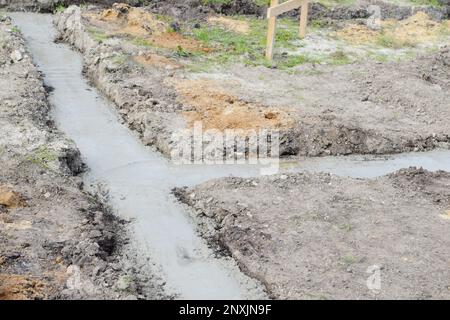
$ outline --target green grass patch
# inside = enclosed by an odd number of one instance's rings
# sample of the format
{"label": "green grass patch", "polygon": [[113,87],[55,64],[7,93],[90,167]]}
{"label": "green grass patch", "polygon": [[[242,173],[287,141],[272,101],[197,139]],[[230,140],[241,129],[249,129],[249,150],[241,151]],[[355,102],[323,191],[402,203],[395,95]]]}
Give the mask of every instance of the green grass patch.
{"label": "green grass patch", "polygon": [[131,41],[132,44],[138,46],[147,47],[145,48],[153,47],[152,43],[149,41],[145,39],[136,37],[137,38],[133,38]]}
{"label": "green grass patch", "polygon": [[351,63],[351,58],[345,52],[341,50],[338,50],[328,55],[330,56],[327,57],[327,63],[335,65],[340,65],[347,64]]}
{"label": "green grass patch", "polygon": [[46,147],[40,147],[31,154],[26,157],[26,160],[32,163],[37,165],[42,168],[47,169],[49,169],[49,164],[52,162],[57,160],[58,158],[57,154],[52,150]]}
{"label": "green grass patch", "polygon": [[413,5],[420,6],[430,6],[439,8],[442,7],[442,3],[438,0],[409,0]]}
{"label": "green grass patch", "polygon": [[116,65],[121,66],[128,62],[128,56],[123,54],[120,54],[115,56],[110,60]]}
{"label": "green grass patch", "polygon": [[356,2],[356,0],[317,0],[317,2],[328,8],[330,8],[338,6],[350,6],[355,4]]}
{"label": "green grass patch", "polygon": [[[212,26],[205,23],[198,28],[193,30],[191,36],[195,39],[202,42],[208,47],[215,49],[214,52],[207,54],[195,54],[201,59],[196,63],[206,63],[211,65],[216,64],[224,64],[236,62],[242,62],[249,65],[257,65],[274,66],[286,68],[305,63],[315,62],[316,60],[304,55],[280,56],[276,56],[273,63],[269,63],[265,58],[266,41],[267,33],[267,20],[263,19],[255,19],[244,17],[232,17],[236,19],[244,20],[249,24],[250,30],[249,34],[238,33],[219,26]],[[293,49],[298,48],[298,43],[293,43],[298,41],[298,22],[291,19],[279,19],[277,25],[276,39],[275,44],[276,48]]]}
{"label": "green grass patch", "polygon": [[202,0],[203,5],[214,5],[219,4],[217,5],[224,4],[228,4],[232,2],[232,0]]}
{"label": "green grass patch", "polygon": [[65,11],[67,7],[65,7],[67,6],[61,3],[60,3],[58,4],[57,4],[54,10],[55,13],[61,13]]}
{"label": "green grass patch", "polygon": [[383,33],[381,33],[376,40],[377,44],[383,47],[395,49],[398,49],[406,47],[415,47],[415,43],[404,40],[401,40],[394,37],[390,35]]}
{"label": "green grass patch", "polygon": [[277,67],[281,69],[291,68],[300,65],[308,63],[319,63],[320,59],[305,55],[299,54],[301,55],[294,55],[288,56],[284,59],[282,59],[278,62]]}
{"label": "green grass patch", "polygon": [[20,33],[20,29],[16,26],[13,26],[11,29],[12,34],[13,33],[18,34]]}
{"label": "green grass patch", "polygon": [[87,29],[88,32],[93,39],[98,42],[101,43],[107,40],[110,36],[106,34],[102,31],[92,27]]}

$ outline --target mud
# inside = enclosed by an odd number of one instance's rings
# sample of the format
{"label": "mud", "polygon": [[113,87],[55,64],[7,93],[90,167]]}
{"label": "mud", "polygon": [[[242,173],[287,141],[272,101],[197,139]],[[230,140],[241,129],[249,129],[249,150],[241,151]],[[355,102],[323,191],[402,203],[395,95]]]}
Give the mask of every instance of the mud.
{"label": "mud", "polygon": [[[0,157],[1,161],[0,188],[0,299],[124,299],[142,297],[156,297],[158,293],[140,291],[141,276],[129,266],[134,257],[125,255],[127,238],[126,223],[112,216],[107,208],[103,207],[97,199],[81,190],[82,181],[79,175],[84,169],[79,153],[74,144],[55,128],[49,115],[50,107],[41,75],[34,66],[21,35],[8,18],[2,17],[0,23],[0,70],[1,74],[0,111]],[[119,285],[123,279],[129,279],[129,285],[124,287]]]}
{"label": "mud", "polygon": [[[450,298],[449,249],[449,236],[450,174],[442,171],[432,172],[411,167],[377,179],[359,179],[340,177],[324,173],[315,174],[311,173],[280,175],[254,179],[227,178],[208,182],[196,187],[174,190],[175,194],[191,207],[202,234],[214,243],[218,241],[238,262],[242,270],[264,283],[272,297],[278,299],[446,299]],[[381,287],[367,287],[367,282],[374,270],[380,271]]]}

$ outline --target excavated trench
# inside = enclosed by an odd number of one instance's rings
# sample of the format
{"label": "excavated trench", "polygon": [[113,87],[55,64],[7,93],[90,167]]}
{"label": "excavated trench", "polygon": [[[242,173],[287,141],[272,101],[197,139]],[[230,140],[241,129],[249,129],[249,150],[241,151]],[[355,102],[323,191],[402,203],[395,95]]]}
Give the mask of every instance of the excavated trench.
{"label": "excavated trench", "polygon": [[[53,88],[49,98],[53,106],[53,117],[59,128],[75,141],[90,171],[85,176],[85,185],[93,190],[107,191],[109,203],[121,217],[132,220],[132,232],[136,250],[149,259],[149,268],[156,268],[164,280],[167,293],[183,299],[231,299],[266,298],[263,286],[242,273],[234,261],[228,258],[219,257],[197,233],[193,222],[183,207],[175,199],[170,192],[173,187],[190,186],[212,179],[231,175],[243,177],[259,176],[260,170],[259,166],[243,165],[174,165],[151,148],[145,147],[120,121],[114,107],[86,82],[82,75],[83,57],[68,46],[54,42],[55,34],[51,15],[24,13],[15,13],[11,16],[24,35],[35,62],[44,75],[47,86]],[[324,171],[352,177],[376,177],[408,166],[421,166],[429,170],[450,170],[450,150],[437,150],[430,152],[378,157],[364,156],[313,158],[306,158],[293,162],[282,162],[281,172]]]}

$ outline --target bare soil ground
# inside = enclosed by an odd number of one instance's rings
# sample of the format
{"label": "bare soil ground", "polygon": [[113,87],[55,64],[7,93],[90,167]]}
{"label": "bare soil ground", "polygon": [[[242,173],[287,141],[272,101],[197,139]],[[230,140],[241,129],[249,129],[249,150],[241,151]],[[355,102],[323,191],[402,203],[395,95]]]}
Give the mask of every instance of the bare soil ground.
{"label": "bare soil ground", "polygon": [[40,75],[33,64],[18,30],[14,28],[8,17],[1,16],[0,21],[0,85],[2,89],[0,93],[0,262],[0,299],[105,299],[110,298],[119,299],[143,297],[157,297],[158,291],[139,269],[135,263],[133,254],[127,251],[126,222],[117,219],[93,197],[81,191],[82,181],[79,175],[84,169],[79,153],[74,144],[53,126],[48,114],[50,107],[47,101],[47,93]]}
{"label": "bare soil ground", "polygon": [[[425,13],[418,13],[404,21],[386,20],[379,31],[347,21],[334,31],[320,29],[301,42],[292,39],[274,60],[281,61],[279,66],[253,65],[231,62],[221,66],[217,59],[233,59],[223,55],[225,48],[212,41],[206,41],[188,25],[181,27],[168,17],[153,14],[150,9],[129,7],[123,4],[107,9],[92,9],[81,11],[73,6],[57,18],[57,25],[62,39],[71,43],[85,54],[86,62],[85,72],[98,88],[115,102],[126,123],[140,134],[145,144],[154,145],[165,154],[169,156],[174,132],[191,127],[195,121],[203,121],[204,128],[222,131],[229,129],[251,130],[260,128],[275,129],[281,133],[281,156],[296,155],[312,156],[352,154],[381,154],[428,150],[438,147],[449,147],[450,135],[447,124],[450,119],[449,98],[449,53],[448,20],[434,21]],[[213,16],[206,20],[210,33],[226,30],[223,36],[237,37],[231,45],[236,46],[254,22],[234,18]],[[395,58],[390,61],[381,60],[380,55],[386,53]],[[215,60],[211,68],[196,70],[199,65],[206,65]],[[361,35],[356,44],[348,42],[349,33],[351,39]],[[374,41],[385,45],[388,41],[389,48],[374,45]],[[254,60],[249,52],[239,55]],[[349,58],[354,52],[357,58]]]}
{"label": "bare soil ground", "polygon": [[[243,271],[264,283],[272,297],[279,299],[450,299],[449,249],[450,241],[450,174],[445,172],[430,172],[420,169],[410,168],[373,180],[343,178],[327,174],[299,174],[271,176],[259,179],[228,178],[208,182],[193,188],[174,190],[180,200],[190,205],[203,235],[210,238],[213,243],[219,242],[238,262]],[[366,284],[374,267],[380,270],[381,288],[370,290]]]}

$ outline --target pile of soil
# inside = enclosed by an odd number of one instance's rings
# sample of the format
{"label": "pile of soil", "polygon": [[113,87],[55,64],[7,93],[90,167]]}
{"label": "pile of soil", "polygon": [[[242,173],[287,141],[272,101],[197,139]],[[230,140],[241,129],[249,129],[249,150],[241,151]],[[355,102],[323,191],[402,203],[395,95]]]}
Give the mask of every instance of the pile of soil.
{"label": "pile of soil", "polygon": [[336,37],[343,39],[352,44],[365,44],[369,43],[376,44],[381,34],[382,35],[392,41],[394,46],[397,45],[402,47],[407,46],[416,46],[420,44],[436,40],[442,35],[443,30],[450,29],[450,20],[439,22],[434,21],[425,13],[421,11],[401,21],[393,19],[381,21],[379,30],[374,30],[364,25],[352,23],[339,30],[335,34]]}
{"label": "pile of soil", "polygon": [[210,239],[212,246],[218,242],[237,260],[242,270],[264,283],[272,297],[278,299],[450,299],[450,271],[448,267],[450,252],[450,172],[429,172],[423,169],[411,168],[401,170],[393,174],[375,179],[356,179],[340,177],[324,173],[320,174],[307,173],[271,176],[257,179],[228,178],[211,181],[195,187],[174,190],[175,195],[192,208],[192,214],[198,223],[201,234]]}
{"label": "pile of soil", "polygon": [[171,25],[164,21],[159,20],[156,15],[144,9],[140,8],[132,7],[126,4],[120,3],[116,3],[110,8],[103,10],[95,10],[84,15],[85,18],[89,19],[89,23],[96,28],[103,30],[109,36],[115,35],[118,36],[124,36],[132,38],[138,38],[142,41],[146,42],[150,45],[170,49],[177,49],[181,48],[190,52],[207,52],[212,51],[196,40],[184,37],[180,34],[171,30]]}

